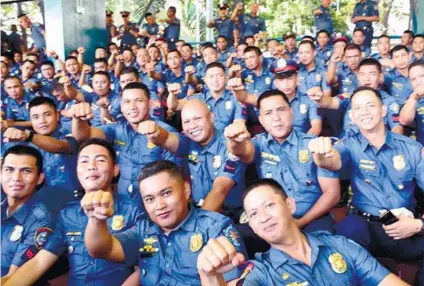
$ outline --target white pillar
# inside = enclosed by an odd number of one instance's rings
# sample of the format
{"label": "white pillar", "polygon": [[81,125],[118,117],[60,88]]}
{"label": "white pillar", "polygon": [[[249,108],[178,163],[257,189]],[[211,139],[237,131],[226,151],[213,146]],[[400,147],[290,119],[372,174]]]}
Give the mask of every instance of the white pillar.
{"label": "white pillar", "polygon": [[[213,20],[213,0],[206,0],[206,23],[209,23],[209,21]],[[213,41],[213,30],[208,28],[206,28],[206,40],[209,41]],[[221,0],[220,3],[222,3]]]}

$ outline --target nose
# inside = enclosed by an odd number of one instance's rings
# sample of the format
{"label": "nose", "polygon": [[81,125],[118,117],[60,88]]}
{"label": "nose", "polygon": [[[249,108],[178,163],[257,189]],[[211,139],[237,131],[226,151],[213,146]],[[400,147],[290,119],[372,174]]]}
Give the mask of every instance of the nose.
{"label": "nose", "polygon": [[94,160],[89,160],[88,163],[88,170],[96,170],[97,168],[96,161]]}
{"label": "nose", "polygon": [[22,174],[19,170],[15,170],[12,175],[12,180],[15,181],[21,181],[22,179]]}
{"label": "nose", "polygon": [[156,199],[156,210],[161,210],[166,208],[166,204],[164,199],[160,196]]}
{"label": "nose", "polygon": [[260,223],[266,223],[270,218],[269,214],[268,214],[263,208],[258,211],[259,219]]}

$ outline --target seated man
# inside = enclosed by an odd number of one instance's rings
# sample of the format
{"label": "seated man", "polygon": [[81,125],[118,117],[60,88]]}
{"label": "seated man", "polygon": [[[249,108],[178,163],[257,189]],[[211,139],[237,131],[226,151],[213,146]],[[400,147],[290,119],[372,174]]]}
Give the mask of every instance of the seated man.
{"label": "seated man", "polygon": [[297,208],[294,214],[298,227],[308,231],[323,230],[332,231],[333,219],[328,213],[338,201],[340,197],[340,187],[337,173],[317,168],[307,148],[309,141],[315,137],[294,130],[292,126],[293,113],[286,95],[277,90],[271,90],[263,93],[258,99],[259,117],[260,122],[267,132],[258,135],[249,141],[250,135],[243,124],[235,123],[226,128],[224,134],[227,138],[227,145],[228,151],[236,156],[243,162],[247,164],[254,162],[260,178],[273,178],[282,185],[297,204]]}
{"label": "seated man", "polygon": [[[140,192],[149,218],[142,217],[136,226],[120,234],[111,234],[105,221],[114,215],[114,200],[109,193],[101,191],[86,194],[81,203],[82,208],[88,217],[88,222],[85,233],[85,243],[91,256],[129,265],[138,263],[140,270],[141,284],[145,286],[168,285],[200,285],[200,280],[195,267],[198,255],[203,246],[211,239],[223,236],[228,238],[238,251],[244,252],[244,244],[229,218],[216,213],[199,209],[189,205],[190,185],[184,181],[182,174],[177,165],[169,161],[156,161],[145,166],[141,172],[139,178]],[[225,274],[224,280],[229,281],[234,280],[240,274],[240,270],[235,269]]]}
{"label": "seated man", "polygon": [[42,156],[35,148],[27,146],[18,145],[10,148],[5,154],[1,164],[1,174],[2,190],[6,194],[6,198],[1,202],[1,247],[2,251],[1,260],[1,266],[2,286],[5,279],[9,278],[21,266],[43,247],[48,237],[52,233],[53,221],[51,215],[45,206],[33,199],[36,189],[43,181],[45,176],[42,169]]}
{"label": "seated man", "polygon": [[[31,285],[49,269],[59,258],[63,253],[67,252],[70,266],[68,285],[122,285],[131,274],[138,276],[137,272],[133,273],[133,265],[127,265],[96,259],[90,256],[84,244],[84,230],[87,223],[87,218],[81,209],[79,200],[68,204],[61,210],[56,228],[46,244],[44,249],[39,252],[27,263],[20,267],[6,283],[2,279],[2,285]],[[129,200],[119,195],[113,190],[112,179],[119,174],[119,168],[116,162],[116,155],[114,150],[106,141],[99,139],[89,139],[80,146],[77,170],[78,178],[87,194],[95,193],[99,189],[113,197],[115,203],[112,208],[115,215],[107,220],[104,225],[114,233],[122,232],[133,227],[141,214],[140,209]]]}
{"label": "seated man", "polygon": [[[280,185],[272,179],[262,179],[254,183],[246,189],[243,202],[249,221],[250,227],[261,237],[271,245],[271,249],[265,253],[258,253],[255,260],[242,264],[245,269],[238,285],[258,286],[279,285],[309,285],[320,286],[359,285],[402,286],[407,284],[383,267],[365,250],[355,243],[343,237],[331,235],[325,232],[307,233],[301,232],[292,216],[296,209],[296,205],[292,198],[288,197]],[[222,279],[222,274],[244,262],[244,256],[238,252],[224,236],[217,239],[211,239],[199,255],[197,265],[202,285],[226,285]]]}
{"label": "seated man", "polygon": [[[314,162],[319,166],[331,170],[338,170],[343,166],[349,166],[353,195],[349,214],[336,225],[336,232],[354,240],[371,251],[374,255],[389,257],[400,260],[416,260],[424,258],[424,219],[415,213],[416,201],[414,195],[416,184],[424,190],[424,150],[421,144],[407,137],[389,131],[384,125],[383,119],[387,112],[379,92],[369,87],[361,87],[351,96],[352,114],[352,120],[358,127],[360,132],[353,136],[337,142],[334,146],[329,138],[321,137],[310,141],[309,148],[313,155]],[[397,217],[397,221],[389,225],[380,219],[380,214],[386,210],[392,210]],[[424,271],[421,271],[419,286],[424,284]]]}

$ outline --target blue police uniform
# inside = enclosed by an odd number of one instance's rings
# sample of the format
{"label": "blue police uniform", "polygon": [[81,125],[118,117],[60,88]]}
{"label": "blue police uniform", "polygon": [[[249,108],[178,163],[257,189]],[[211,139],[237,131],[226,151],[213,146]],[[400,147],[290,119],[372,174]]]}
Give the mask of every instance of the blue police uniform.
{"label": "blue police uniform", "polygon": [[[152,35],[153,36],[157,36],[159,33],[159,25],[155,23],[152,25],[150,25],[146,23],[145,22],[142,26],[142,29],[146,30],[148,34]],[[150,38],[146,37],[145,36],[144,43],[146,45],[147,45]]]}
{"label": "blue police uniform", "polygon": [[370,57],[371,53],[371,48],[369,46],[363,45],[359,48],[361,48],[361,53],[362,59],[365,59]]}
{"label": "blue police uniform", "polygon": [[[295,218],[300,218],[306,214],[313,206],[322,194],[318,181],[318,177],[338,178],[337,173],[318,168],[313,161],[312,156],[308,150],[308,142],[316,136],[303,133],[293,130],[289,136],[283,143],[279,144],[270,134],[264,133],[258,135],[251,140],[255,148],[254,162],[260,178],[273,178],[283,187],[287,194],[295,200],[296,206]],[[330,231],[332,226],[332,218],[329,224],[326,217],[325,220],[312,225],[312,230],[324,229]]]}
{"label": "blue police uniform", "polygon": [[290,105],[293,111],[293,127],[294,129],[303,133],[307,133],[311,127],[311,122],[314,120],[321,120],[321,116],[318,113],[318,107],[316,103],[310,99],[307,95],[303,94],[297,90],[294,98],[290,101]]}
{"label": "blue police uniform", "polygon": [[[137,177],[142,168],[149,163],[159,160],[170,160],[178,163],[182,163],[173,154],[160,147],[148,142],[147,137],[135,131],[126,120],[125,122],[117,122],[104,125],[100,127],[103,131],[107,140],[113,144],[118,156],[118,162],[120,169],[120,178],[118,184],[118,190],[120,194],[134,198],[140,199],[140,196]],[[157,124],[168,131],[176,133],[177,131],[162,121],[156,121]]]}
{"label": "blue police uniform", "polygon": [[[381,53],[377,52],[372,54],[369,57],[380,61],[381,60],[384,58],[379,54]],[[391,70],[391,68],[387,67],[383,67],[382,66],[384,75],[388,74]],[[391,57],[392,56],[388,55],[387,59],[391,59]]]}
{"label": "blue police uniform", "polygon": [[417,141],[424,145],[424,98],[420,98],[416,107],[415,122],[416,120],[416,137]]}
{"label": "blue police uniform", "polygon": [[[68,117],[62,116],[60,118],[60,124],[62,128],[63,133],[68,134],[72,133],[72,117]],[[66,102],[60,101],[58,101],[56,107],[57,105],[57,110],[60,112],[64,110],[68,110],[74,105],[78,103],[76,100],[70,100]]]}
{"label": "blue police uniform", "polygon": [[42,52],[43,55],[46,47],[46,43],[45,38],[42,32],[44,30],[44,26],[38,23],[32,23],[31,28],[30,26],[31,36],[34,42],[35,47]]}
{"label": "blue police uniform", "polygon": [[[354,11],[352,17],[361,16],[379,16],[379,12],[378,9],[377,4],[375,1],[369,0],[359,1],[355,6]],[[370,47],[371,45],[374,30],[373,29],[372,23],[367,21],[360,21],[356,23],[355,28],[359,28],[363,30],[365,33],[365,37],[364,46]]]}
{"label": "blue police uniform", "polygon": [[[232,243],[236,247],[237,251],[245,254],[245,247],[240,235],[229,218],[217,213],[196,208],[191,206],[188,216],[181,224],[168,235],[149,219],[143,219],[138,222],[136,226],[125,232],[120,233],[115,236],[121,244],[124,251],[126,264],[131,265],[138,264],[140,270],[141,284],[146,286],[167,285],[183,286],[196,285],[200,285],[200,280],[196,266],[197,258],[202,248],[209,240],[225,235]],[[224,279],[228,281],[239,278],[241,271],[236,268],[223,275]]]}
{"label": "blue police uniform", "polygon": [[[92,286],[111,285],[120,285],[130,276],[133,271],[133,265],[126,265],[122,263],[116,263],[101,259],[97,259],[90,256],[84,243],[85,230],[88,222],[88,218],[81,207],[79,201],[75,201],[67,204],[60,213],[57,225],[54,231],[44,249],[54,255],[59,256],[66,252],[70,265],[70,269],[68,281],[68,285],[88,285]],[[107,219],[107,225],[110,232],[114,235],[125,231],[136,225],[141,213],[140,208],[128,199],[114,193],[114,216]]]}
{"label": "blue police uniform", "polygon": [[116,30],[116,26],[112,24],[108,24],[106,25],[106,29],[108,37],[107,43],[109,43],[107,44],[111,43],[112,39],[112,29],[114,26]]}
{"label": "blue police uniform", "polygon": [[[93,92],[94,93],[86,94],[85,97],[86,102],[90,103],[93,115],[93,117],[90,121],[92,127],[99,127],[103,125],[101,121],[100,114],[101,107],[97,105],[97,101],[101,99],[100,98],[99,96]],[[108,95],[106,96],[110,103],[114,102],[118,96],[115,92],[111,91],[110,91]],[[112,105],[109,105],[108,109],[111,111]]]}
{"label": "blue police uniform", "polygon": [[181,24],[180,19],[175,18],[173,19],[174,23],[172,24],[167,24],[169,25],[165,28],[164,35],[165,40],[167,41],[171,49],[175,48],[175,42],[179,39],[180,33],[180,28]]}
{"label": "blue police uniform", "polygon": [[223,19],[221,18],[217,18],[214,20],[214,24],[217,31],[217,36],[223,35],[227,38],[229,46],[232,46],[233,42],[233,37],[234,23],[231,19],[231,18],[227,16]]}
{"label": "blue police uniform", "polygon": [[304,65],[301,65],[301,66],[298,73],[299,83],[298,87],[299,91],[305,94],[307,94],[308,90],[314,87],[320,87],[323,92],[327,90],[330,90],[331,88],[328,84],[326,78],[326,70],[323,66],[316,64],[315,63],[315,68],[309,72]]}
{"label": "blue police uniform", "polygon": [[213,138],[206,147],[202,147],[196,142],[192,141],[186,137],[180,137],[179,145],[175,155],[180,156],[188,156],[189,167],[192,183],[192,190],[191,195],[193,200],[196,204],[200,204],[212,189],[214,181],[217,177],[227,177],[234,181],[235,184],[228,193],[224,203],[224,207],[233,208],[238,208],[242,207],[242,196],[244,185],[244,174],[246,167],[238,158],[228,152],[226,144],[226,138],[216,130]]}
{"label": "blue police uniform", "polygon": [[359,87],[359,83],[356,75],[347,65],[343,64],[337,68],[336,73],[339,85],[339,94],[342,94],[344,98],[348,98],[352,95],[355,90],[355,89]]}
{"label": "blue police uniform", "polygon": [[420,59],[417,58],[415,54],[412,54],[411,59],[411,64],[419,61],[424,61],[424,57],[423,57]]}
{"label": "blue police uniform", "polygon": [[214,124],[215,128],[221,132],[229,125],[233,123],[235,119],[240,119],[247,120],[247,111],[245,106],[241,104],[232,94],[230,90],[225,90],[219,99],[215,100],[209,92],[203,93],[189,97],[188,100],[195,99],[199,99],[203,101],[207,104],[209,109],[214,115]]}
{"label": "blue police uniform", "polygon": [[321,5],[318,9],[322,10],[322,14],[314,16],[316,32],[323,30],[327,31],[330,35],[333,33],[333,22],[329,7],[326,8]]}
{"label": "blue police uniform", "polygon": [[395,68],[385,75],[384,83],[388,89],[390,94],[396,101],[400,106],[404,106],[403,105],[413,91],[411,84],[408,77],[401,75]]}
{"label": "blue police uniform", "polygon": [[223,51],[219,51],[218,49],[218,62],[222,63],[225,67],[225,65],[231,53],[236,51],[232,48],[227,48],[227,50]]}
{"label": "blue police uniform", "polygon": [[273,247],[265,253],[260,253],[256,254],[255,260],[251,261],[254,265],[253,269],[246,277],[242,285],[248,286],[271,285],[326,285],[330,286],[349,285],[353,286],[360,285],[378,285],[390,272],[385,268],[373,257],[364,249],[355,243],[341,236],[333,236],[325,232],[320,231],[312,233],[304,233],[307,239],[311,248],[311,267],[295,259],[284,252]]}
{"label": "blue police uniform", "polygon": [[250,14],[246,14],[244,15],[240,15],[238,19],[239,23],[241,23],[241,39],[245,39],[248,36],[252,36],[262,31],[266,32],[265,22],[263,18],[256,16],[255,17]]}
{"label": "blue police uniform", "polygon": [[5,101],[6,118],[7,120],[22,121],[30,121],[28,106],[29,108],[29,102],[35,97],[25,92],[22,100],[19,104],[14,98],[8,97]]}
{"label": "blue police uniform", "polygon": [[[121,50],[125,49],[126,48],[130,48],[132,44],[137,44],[137,38],[133,35],[127,30],[126,30],[121,38]],[[130,22],[128,25],[129,25],[129,30],[132,30],[138,33],[139,32],[139,28],[137,24],[135,23]],[[119,31],[124,28],[124,24],[119,27]]]}
{"label": "blue police uniform", "polygon": [[298,56],[298,50],[296,47],[293,51],[289,51],[287,48],[285,51],[286,56],[287,54],[288,59],[295,60],[297,62],[299,61]]}
{"label": "blue police uniform", "polygon": [[[382,100],[383,104],[387,107],[387,114],[383,120],[386,127],[390,130],[394,127],[402,125],[399,122],[399,118],[400,106],[396,102],[394,98],[383,91],[379,89],[379,91],[382,96]],[[349,115],[351,112],[351,102],[349,97],[346,97],[342,94],[337,97],[340,103],[339,110],[343,115],[343,131],[340,137],[348,137],[355,134],[359,132],[359,128],[353,123]]]}
{"label": "blue police uniform", "polygon": [[53,218],[45,206],[31,199],[18,208],[12,215],[8,215],[8,208],[7,197],[1,202],[1,247],[2,251],[1,256],[1,277],[5,276],[9,271],[11,264],[20,267],[41,249],[44,245],[52,231],[51,230],[54,225]]}
{"label": "blue police uniform", "polygon": [[317,55],[316,53],[316,58],[318,59],[324,63],[324,66],[327,66],[327,64],[329,61],[332,55],[333,51],[333,47],[331,46],[327,46],[324,48],[318,45],[318,46],[316,49]]}
{"label": "blue police uniform", "polygon": [[168,69],[164,71],[161,75],[161,81],[164,85],[174,83],[179,83],[181,86],[181,92],[178,96],[178,100],[186,97],[189,89],[193,89],[195,88],[191,85],[186,83],[185,80],[185,74],[183,69],[181,67],[181,75],[177,76],[175,73]]}

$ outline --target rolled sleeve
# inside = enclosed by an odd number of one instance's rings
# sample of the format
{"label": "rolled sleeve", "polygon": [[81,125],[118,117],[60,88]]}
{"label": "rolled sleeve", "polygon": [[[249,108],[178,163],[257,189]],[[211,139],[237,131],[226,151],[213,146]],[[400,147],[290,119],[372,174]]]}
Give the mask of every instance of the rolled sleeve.
{"label": "rolled sleeve", "polygon": [[116,234],[114,237],[118,240],[121,245],[124,252],[125,258],[125,264],[129,266],[137,265],[138,263],[138,255],[139,251],[138,251],[140,244],[139,240],[139,236],[140,222],[137,223],[137,224],[130,229],[124,232]]}

